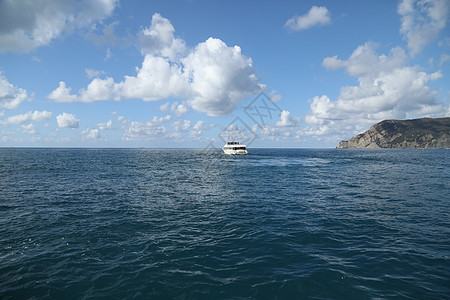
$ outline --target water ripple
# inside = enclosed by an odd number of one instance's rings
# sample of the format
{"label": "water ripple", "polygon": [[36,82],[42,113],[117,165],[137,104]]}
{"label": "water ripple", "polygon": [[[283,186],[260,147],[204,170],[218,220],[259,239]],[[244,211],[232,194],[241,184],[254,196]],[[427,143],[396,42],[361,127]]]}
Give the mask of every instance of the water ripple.
{"label": "water ripple", "polygon": [[450,178],[449,151],[355,151],[276,149],[254,149],[246,157],[231,157],[212,151],[206,153],[199,150],[95,149],[0,149],[0,244],[0,299],[43,298],[158,298],[179,299],[220,298],[247,299],[252,298],[369,299],[448,299],[450,271],[449,186]]}

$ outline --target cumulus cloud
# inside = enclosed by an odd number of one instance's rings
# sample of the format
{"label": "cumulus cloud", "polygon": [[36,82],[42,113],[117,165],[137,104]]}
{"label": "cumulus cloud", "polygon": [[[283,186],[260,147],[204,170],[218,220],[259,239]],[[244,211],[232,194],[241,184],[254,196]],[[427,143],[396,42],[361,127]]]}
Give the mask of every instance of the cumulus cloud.
{"label": "cumulus cloud", "polygon": [[192,128],[190,132],[189,136],[193,138],[198,138],[202,136],[203,131],[205,128],[205,122],[202,120],[198,120],[192,127]]}
{"label": "cumulus cloud", "polygon": [[40,0],[31,1],[19,0],[9,1],[0,1],[0,52],[29,52],[41,46],[47,45],[54,39],[60,36],[62,32],[80,28],[85,28],[90,25],[102,20],[111,15],[119,0],[98,0],[62,1]]}
{"label": "cumulus cloud", "polygon": [[184,103],[177,104],[173,107],[172,111],[175,115],[179,117],[188,112],[188,108],[186,104]]}
{"label": "cumulus cloud", "polygon": [[[169,20],[155,14],[152,19],[151,26],[142,30],[140,34],[142,51],[145,56],[141,67],[136,69],[136,76],[126,76],[122,82],[116,82],[110,77],[105,79],[95,78],[86,89],[82,89],[76,94],[72,94],[70,88],[66,86],[65,82],[60,82],[59,87],[49,94],[48,98],[58,102],[88,102],[104,100],[139,99],[146,101],[155,101],[172,97],[186,100],[176,107],[175,115],[183,115],[187,110],[187,104],[195,110],[211,116],[223,115],[232,112],[238,104],[249,95],[258,93],[264,86],[259,83],[252,65],[252,59],[243,55],[239,46],[228,47],[221,39],[210,38],[184,54],[184,42],[173,37],[174,30]],[[163,109],[167,109],[163,104]]]}
{"label": "cumulus cloud", "polygon": [[147,122],[129,121],[122,123],[122,128],[124,128],[124,132],[122,138],[123,141],[161,140],[169,139],[177,141],[183,141],[186,139],[193,140],[191,139],[203,140],[202,135],[204,131],[217,126],[213,124],[206,124],[204,121],[200,120],[194,123],[190,120],[177,118],[174,121],[172,115],[168,115],[160,117],[155,116]]}
{"label": "cumulus cloud", "polygon": [[194,130],[201,130],[205,128],[204,125],[205,127],[205,122],[202,120],[200,120],[196,122],[193,127]]}
{"label": "cumulus cloud", "polygon": [[210,123],[206,123],[202,120],[198,120],[191,128],[188,135],[190,138],[194,138],[198,140],[202,140],[202,136],[204,131],[208,130],[217,126],[216,124]]}
{"label": "cumulus cloud", "polygon": [[71,88],[66,87],[65,82],[61,81],[58,88],[57,88],[48,95],[47,98],[55,101],[56,102],[88,102],[110,100],[120,100],[120,96],[118,92],[119,86],[115,84],[113,78],[109,77],[105,79],[96,78],[90,83],[86,89],[82,89],[79,91],[79,95],[71,94]]}
{"label": "cumulus cloud", "polygon": [[292,141],[300,127],[301,119],[295,116],[292,116],[290,112],[286,110],[282,110],[279,115],[280,117],[279,121],[277,121],[271,124],[267,123],[261,124],[254,124],[250,130],[258,137],[258,141],[284,142],[288,142]]}
{"label": "cumulus cloud", "polygon": [[228,127],[223,128],[219,136],[223,141],[239,141],[243,144],[250,145],[254,140],[257,136],[255,132],[250,128],[240,119],[235,119],[235,121],[227,126]]}
{"label": "cumulus cloud", "polygon": [[97,128],[100,130],[112,130],[113,128],[113,120],[110,120],[105,123],[101,123],[97,124]]}
{"label": "cumulus cloud", "polygon": [[32,123],[26,125],[22,125],[23,131],[24,133],[33,134],[37,134],[38,132]]}
{"label": "cumulus cloud", "polygon": [[139,140],[147,140],[162,139],[170,137],[170,131],[167,127],[167,122],[171,120],[171,116],[167,115],[164,117],[155,117],[151,120],[145,123],[133,121],[129,123],[123,135],[122,140],[126,141]]}
{"label": "cumulus cloud", "polygon": [[21,103],[28,100],[28,95],[26,89],[18,88],[11,84],[5,76],[0,72],[0,108],[5,109],[16,109],[19,105]]}
{"label": "cumulus cloud", "polygon": [[270,101],[275,103],[276,102],[277,102],[281,101],[282,97],[283,96],[275,91],[271,91],[270,96]]}
{"label": "cumulus cloud", "polygon": [[248,95],[258,93],[261,89],[252,66],[252,60],[242,55],[240,46],[229,47],[219,39],[210,38],[202,43],[198,44],[194,51],[182,60],[184,67],[185,73],[188,77],[188,81],[194,96],[190,98],[189,102],[193,109],[205,113],[210,116],[215,116],[227,114],[234,110],[237,105]]}
{"label": "cumulus cloud", "polygon": [[447,22],[449,18],[450,4],[449,0],[427,0],[423,1],[413,0],[402,0],[399,5],[397,11],[401,18],[401,24],[400,31],[404,36],[407,41],[410,54],[413,56],[421,52],[425,46],[435,40],[443,29],[447,26]]}
{"label": "cumulus cloud", "polygon": [[56,117],[58,126],[60,128],[78,128],[79,126],[79,119],[77,119],[75,115],[67,113],[64,112]]}
{"label": "cumulus cloud", "polygon": [[178,120],[174,122],[170,125],[173,127],[176,132],[183,132],[188,130],[191,126],[192,122],[189,120]]}
{"label": "cumulus cloud", "polygon": [[181,39],[173,37],[175,30],[170,21],[159,14],[155,13],[152,18],[150,27],[143,28],[138,35],[138,37],[142,54],[159,55],[173,60],[186,51],[185,42]]}
{"label": "cumulus cloud", "polygon": [[50,120],[52,116],[52,112],[44,111],[29,111],[23,114],[14,115],[9,117],[4,121],[1,122],[5,125],[14,124],[23,124],[27,122],[34,121],[39,121]]}
{"label": "cumulus cloud", "polygon": [[442,72],[426,73],[416,66],[408,66],[406,56],[403,50],[399,48],[392,49],[388,55],[376,53],[376,45],[371,42],[358,47],[347,60],[340,60],[336,56],[323,59],[323,64],[326,68],[335,69],[343,68],[350,75],[358,78],[359,86],[343,86],[336,100],[332,101],[327,95],[317,96],[311,99],[310,111],[304,119],[309,126],[303,133],[307,135],[318,135],[330,134],[343,135],[346,131],[346,136],[361,130],[374,123],[386,119],[401,119],[428,116],[440,116],[450,112],[449,107],[436,100],[436,92],[430,88],[429,83],[442,77]]}
{"label": "cumulus cloud", "polygon": [[284,110],[280,112],[280,121],[275,122],[275,126],[284,127],[291,127],[296,126],[300,124],[300,118],[296,117],[291,117],[290,111]]}
{"label": "cumulus cloud", "polygon": [[126,141],[139,140],[149,140],[160,139],[165,138],[168,131],[164,126],[151,123],[151,122],[144,123],[132,121],[124,133],[122,140]]}
{"label": "cumulus cloud", "polygon": [[[114,123],[122,123],[122,125],[128,124],[128,120],[124,117],[119,115],[116,119],[108,120],[109,121],[102,123],[98,123],[95,127],[97,128],[87,128],[80,133],[83,135],[83,140],[88,141],[101,141],[103,142],[108,140],[102,135],[102,131],[109,130],[115,130]],[[72,120],[76,117],[74,116],[70,117],[67,117],[66,120],[67,120],[69,124],[71,120],[74,126],[76,122],[76,129],[78,126],[78,121],[80,120]],[[111,113],[114,114],[118,114],[115,112]]]}
{"label": "cumulus cloud", "polygon": [[296,130],[298,130],[298,126],[279,126],[271,124],[263,124],[262,126],[258,126],[255,124],[252,128],[253,132],[258,135],[258,141],[267,141],[276,142],[287,141],[287,142],[291,141],[296,134]]}
{"label": "cumulus cloud", "polygon": [[114,82],[113,78],[109,77],[105,79],[96,78],[88,85],[87,89],[81,89],[79,99],[83,102],[91,102],[92,99],[96,99],[98,101],[109,100],[113,99],[114,100],[119,100],[120,98],[116,91],[117,87]]}
{"label": "cumulus cloud", "polygon": [[379,55],[375,52],[378,46],[376,43],[369,42],[356,48],[348,59],[343,61],[337,58],[337,56],[324,58],[322,65],[327,69],[336,70],[342,68],[346,70],[349,75],[356,77],[361,77],[380,74],[382,72],[392,70],[405,65],[408,60],[408,57],[404,51],[404,50],[399,47],[391,49],[388,55],[383,54]]}
{"label": "cumulus cloud", "polygon": [[180,103],[177,101],[171,104],[168,102],[165,103],[160,106],[160,110],[164,112],[169,112],[169,111],[173,113],[177,116],[179,117],[188,112],[188,107],[185,102]]}
{"label": "cumulus cloud", "polygon": [[170,62],[167,58],[157,56],[153,56],[148,54],[145,57],[141,68],[137,70],[137,76],[125,76],[125,80],[117,84],[118,94],[129,99],[141,99],[145,101],[154,101],[171,97],[182,98],[188,95],[189,93],[188,83],[184,80],[181,66]]}
{"label": "cumulus cloud", "polygon": [[87,128],[87,129],[82,131],[83,136],[84,134],[84,139],[86,140],[99,141],[104,140],[100,133],[99,129],[91,129]]}
{"label": "cumulus cloud", "polygon": [[78,101],[78,97],[76,95],[72,95],[71,92],[71,88],[67,88],[65,82],[60,81],[58,88],[51,92],[47,97],[49,99],[54,100],[57,102],[76,102]]}
{"label": "cumulus cloud", "polygon": [[322,25],[327,25],[331,23],[330,13],[326,7],[322,6],[320,7],[316,6],[312,6],[310,10],[305,14],[301,16],[295,16],[291,18],[285,23],[285,27],[290,29],[296,31],[304,30],[315,26]]}

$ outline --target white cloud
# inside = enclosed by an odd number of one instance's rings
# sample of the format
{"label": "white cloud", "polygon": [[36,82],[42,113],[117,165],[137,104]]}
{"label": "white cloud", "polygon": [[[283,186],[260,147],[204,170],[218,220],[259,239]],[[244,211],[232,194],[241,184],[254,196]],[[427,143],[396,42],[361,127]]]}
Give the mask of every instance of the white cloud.
{"label": "white cloud", "polygon": [[205,122],[202,120],[198,120],[200,121],[197,121],[193,127],[194,130],[201,130],[205,128],[204,126]]}
{"label": "white cloud", "polygon": [[188,108],[186,104],[185,103],[181,103],[179,104],[173,105],[173,109],[170,110],[175,114],[175,115],[179,117],[188,112]]}
{"label": "white cloud", "polygon": [[401,26],[400,31],[404,36],[408,43],[408,47],[412,56],[413,56],[421,52],[426,45],[434,41],[442,30],[447,26],[447,22],[449,18],[450,2],[447,0],[404,0],[399,4],[397,12],[401,17]]}
{"label": "white cloud", "polygon": [[171,125],[177,133],[178,132],[182,132],[186,131],[190,128],[192,123],[191,122],[190,120],[178,120],[174,122]]}
{"label": "white cloud", "polygon": [[190,137],[195,138],[200,138],[202,135],[203,131],[205,128],[204,121],[200,120],[196,122],[192,128],[189,134]]}
{"label": "white cloud", "polygon": [[154,116],[152,120],[150,122],[154,124],[160,124],[171,120],[172,118],[172,116],[171,115],[167,115],[163,117],[160,117]]}
{"label": "white cloud", "polygon": [[188,76],[188,81],[191,89],[194,96],[190,98],[189,103],[197,111],[204,112],[210,116],[215,116],[227,114],[233,111],[237,105],[248,95],[258,93],[261,89],[252,66],[252,60],[242,55],[240,46],[229,47],[219,39],[209,38],[208,40],[197,45],[194,51],[189,54],[186,58],[182,59],[184,65],[185,75]]}
{"label": "white cloud", "polygon": [[399,47],[391,49],[389,55],[378,55],[376,52],[377,44],[369,42],[359,46],[354,50],[349,59],[342,61],[336,57],[338,56],[328,57],[323,60],[323,66],[329,69],[335,70],[343,68],[347,71],[349,75],[356,77],[360,77],[379,74],[384,71],[388,71],[405,65],[408,59],[408,58],[403,49]]}
{"label": "white cloud", "polygon": [[147,123],[135,122],[134,121],[130,123],[130,126],[126,130],[122,138],[124,141],[139,140],[148,140],[164,138],[168,130],[164,126],[158,125],[153,124],[148,122]]}
{"label": "white cloud", "polygon": [[138,36],[139,41],[142,54],[159,55],[174,60],[180,55],[182,55],[186,50],[185,42],[182,40],[174,37],[175,30],[170,21],[159,14],[155,13],[152,18],[150,27],[143,28]]}
{"label": "white cloud", "polygon": [[289,28],[289,29],[297,31],[304,30],[310,28],[314,26],[331,24],[330,14],[327,8],[322,6],[320,7],[316,6],[312,6],[308,13],[304,15],[300,16],[295,16],[291,18],[285,23],[285,27]]}
{"label": "white cloud", "polygon": [[275,91],[271,91],[270,96],[270,101],[273,102],[277,102],[281,101],[282,97],[283,96]]}
{"label": "white cloud", "polygon": [[167,102],[163,104],[158,108],[162,111],[165,112],[167,112],[169,109],[170,102]]}
{"label": "white cloud", "polygon": [[299,126],[301,122],[300,118],[295,116],[291,116],[290,112],[286,110],[280,111],[280,120],[272,124],[254,124],[251,129],[254,134],[258,136],[258,141],[260,142],[264,141],[279,142],[283,141],[288,142],[292,141],[295,136],[297,131],[299,130]]}
{"label": "white cloud", "polygon": [[137,70],[137,74],[135,77],[131,76],[126,76],[124,81],[117,83],[114,82],[113,78],[109,77],[105,79],[96,78],[90,83],[86,89],[81,89],[77,95],[71,94],[71,88],[67,88],[65,82],[60,82],[58,87],[46,97],[57,102],[90,102],[106,100],[114,100],[118,101],[123,98],[134,99],[141,99],[145,101],[154,101],[171,97],[182,97],[186,95],[188,90],[186,82],[183,80],[180,66],[170,64],[170,62],[165,58],[148,55],[145,58],[141,68]]}
{"label": "white cloud", "polygon": [[115,85],[113,78],[109,77],[105,79],[96,78],[88,85],[87,89],[81,89],[79,99],[83,102],[92,102],[92,99],[95,99],[96,101],[113,100],[120,100],[120,96],[117,95],[117,85]]}
{"label": "white cloud", "polygon": [[7,109],[16,109],[19,105],[21,103],[29,99],[26,90],[21,88],[18,88],[11,84],[5,76],[0,72],[0,108]]}
{"label": "white cloud", "polygon": [[11,124],[23,124],[27,122],[34,121],[39,121],[50,120],[52,116],[52,112],[44,111],[29,111],[23,114],[14,115],[9,117],[4,121],[2,123],[6,125]]}
{"label": "white cloud", "polygon": [[296,117],[291,117],[290,112],[286,110],[282,110],[280,114],[280,121],[275,122],[275,126],[282,127],[289,127],[298,126],[300,123],[300,118]]}
{"label": "white cloud", "polygon": [[297,127],[287,126],[288,127],[274,125],[270,124],[264,124],[261,126],[255,125],[252,129],[254,133],[258,135],[258,141],[270,141],[274,142],[287,141],[291,141],[294,134],[295,136],[295,128]]}
{"label": "white cloud", "polygon": [[33,134],[37,134],[38,132],[35,128],[33,124],[31,122],[30,124],[24,125],[22,125],[23,131],[24,133]]}
{"label": "white cloud", "polygon": [[255,132],[251,129],[250,129],[243,123],[239,122],[235,122],[235,123],[230,124],[221,131],[220,135],[223,140],[234,141],[239,141],[243,144],[247,144],[248,147],[249,142],[253,140],[255,137]]}
{"label": "white cloud", "polygon": [[90,79],[101,76],[105,74],[107,73],[105,71],[97,70],[86,68],[85,67],[86,76]]}
{"label": "white cloud", "polygon": [[57,88],[53,91],[46,97],[49,99],[54,100],[57,102],[77,102],[79,98],[75,95],[71,95],[71,88],[67,88],[65,82],[61,81],[60,83],[59,81],[59,87]]}
{"label": "white cloud", "polygon": [[203,120],[198,120],[191,128],[191,129],[188,136],[191,138],[194,138],[198,140],[202,140],[202,135],[204,131],[208,130],[217,126],[216,124],[210,123],[206,124]]}
{"label": "white cloud", "polygon": [[124,129],[124,133],[122,137],[123,141],[161,140],[169,139],[181,142],[186,138],[199,140],[203,139],[202,135],[203,131],[217,126],[213,124],[205,124],[205,122],[201,120],[194,123],[190,120],[184,119],[177,119],[174,121],[171,115],[165,115],[167,116],[159,117],[155,116],[147,122],[128,121],[121,124]]}
{"label": "white cloud", "polygon": [[191,139],[195,139],[199,141],[204,141],[209,139],[207,137],[206,140],[203,136],[203,132],[215,127],[218,125],[211,123],[206,124],[203,120],[198,120],[191,128],[188,134],[188,137]]}
{"label": "white cloud", "polygon": [[97,128],[100,130],[109,130],[113,129],[113,120],[110,120],[105,123],[101,123],[97,124]]}
{"label": "white cloud", "polygon": [[67,113],[64,112],[56,117],[58,126],[60,128],[78,128],[79,126],[79,119],[77,119],[75,115]]}
{"label": "white cloud", "polygon": [[[178,116],[187,112],[187,105],[200,112],[204,112],[210,116],[224,115],[233,111],[238,104],[249,95],[258,93],[264,86],[259,83],[252,65],[252,60],[241,53],[239,46],[229,47],[219,39],[210,38],[204,42],[200,43],[186,55],[182,57],[178,57],[181,52],[177,50],[179,42],[173,36],[173,28],[169,21],[156,13],[152,19],[152,26],[144,29],[141,34],[145,37],[145,56],[141,67],[136,69],[136,76],[125,76],[124,80],[117,83],[111,78],[101,79],[95,78],[86,89],[81,89],[77,95],[71,94],[70,88],[66,87],[65,82],[60,82],[59,87],[49,94],[48,98],[58,102],[89,102],[102,100],[141,99],[145,101],[155,101],[172,97],[187,100],[177,106],[174,112]],[[160,109],[169,109],[163,104]]]}
{"label": "white cloud", "polygon": [[118,116],[116,120],[121,123],[126,123],[128,122],[128,118],[127,120],[124,116]]}
{"label": "white cloud", "polygon": [[[119,84],[124,98],[139,98],[145,101],[153,101],[172,97],[188,99],[188,103],[197,111],[204,112],[211,116],[223,115],[232,111],[240,101],[250,94],[257,93],[261,88],[254,73],[251,60],[241,54],[241,50],[238,46],[228,47],[225,43],[218,39],[209,38],[206,42],[201,43],[186,57],[181,59],[182,66],[174,63],[165,58],[147,54],[142,65],[136,77],[126,76],[124,81]],[[186,110],[185,106],[180,106],[178,114]]]}
{"label": "white cloud", "polygon": [[0,35],[0,52],[12,51],[13,52],[29,52],[41,46],[47,45],[54,39],[60,36],[63,31],[70,31],[74,29],[83,28],[102,20],[111,15],[115,8],[119,0],[101,0],[63,1],[41,0],[28,1],[22,0],[16,0],[12,1],[0,1]]}
{"label": "white cloud", "polygon": [[158,118],[156,116],[151,120],[145,123],[132,121],[134,122],[129,123],[123,135],[122,140],[126,141],[139,140],[149,140],[169,138],[171,136],[171,132],[167,128],[167,122],[170,121],[171,117],[170,115],[166,115],[168,116]]}
{"label": "white cloud", "polygon": [[99,129],[91,129],[87,128],[86,130],[82,131],[82,135],[83,133],[85,135],[84,139],[89,140],[98,141],[102,141],[104,140],[99,131]]}
{"label": "white cloud", "polygon": [[105,56],[104,61],[106,61],[112,58],[113,55],[110,48],[107,48]]}
{"label": "white cloud", "polygon": [[125,80],[117,84],[120,89],[120,93],[123,97],[131,99],[141,99],[145,101],[154,101],[171,97],[181,98],[186,97],[189,93],[188,83],[183,78],[181,66],[172,63],[166,58],[146,54],[141,68],[137,70],[137,76],[125,76]]}
{"label": "white cloud", "polygon": [[310,111],[304,120],[310,126],[301,133],[307,135],[326,135],[346,136],[351,135],[383,119],[400,119],[429,116],[441,116],[450,111],[448,106],[436,100],[436,92],[431,89],[428,83],[443,77],[440,71],[430,74],[422,71],[416,66],[406,66],[407,58],[403,50],[396,48],[392,49],[389,55],[378,55],[375,51],[375,44],[368,43],[358,47],[347,60],[340,60],[336,56],[325,58],[323,64],[326,68],[333,69],[344,68],[348,74],[358,78],[359,86],[343,86],[336,100],[332,101],[327,95],[317,96],[311,100]]}
{"label": "white cloud", "polygon": [[177,101],[171,104],[169,103],[171,102],[167,102],[159,107],[160,110],[164,112],[171,112],[177,116],[179,117],[188,112],[188,107],[186,103],[185,102],[179,103]]}
{"label": "white cloud", "polygon": [[96,78],[88,85],[87,89],[81,89],[78,95],[71,94],[71,88],[67,88],[65,82],[61,81],[58,88],[51,92],[46,98],[56,101],[54,102],[88,102],[110,100],[120,100],[120,96],[117,90],[119,87],[116,83],[115,85],[113,78],[109,77],[105,79]]}

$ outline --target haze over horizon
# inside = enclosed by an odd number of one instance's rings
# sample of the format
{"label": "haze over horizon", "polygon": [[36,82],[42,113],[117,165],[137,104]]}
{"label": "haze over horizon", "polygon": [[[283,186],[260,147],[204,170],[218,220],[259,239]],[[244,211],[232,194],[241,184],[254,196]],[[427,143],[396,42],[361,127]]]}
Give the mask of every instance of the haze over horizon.
{"label": "haze over horizon", "polygon": [[335,147],[340,140],[348,139],[384,119],[405,119],[427,117],[450,117],[450,32],[449,28],[450,2],[446,0],[363,1],[284,1],[282,5],[274,2],[181,0],[173,1],[66,0],[57,2],[43,0],[29,1],[0,1],[0,147],[187,147],[202,148],[211,145],[219,148],[227,138],[232,137],[248,143],[253,147]]}

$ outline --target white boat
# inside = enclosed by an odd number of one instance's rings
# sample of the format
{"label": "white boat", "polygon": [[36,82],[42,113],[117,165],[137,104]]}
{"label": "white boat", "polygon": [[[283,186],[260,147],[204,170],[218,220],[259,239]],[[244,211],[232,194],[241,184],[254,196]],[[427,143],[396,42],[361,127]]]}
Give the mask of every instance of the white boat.
{"label": "white boat", "polygon": [[241,144],[238,142],[226,142],[222,149],[224,152],[224,154],[233,155],[244,155],[248,154],[248,152],[246,146],[246,145]]}

